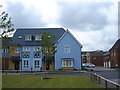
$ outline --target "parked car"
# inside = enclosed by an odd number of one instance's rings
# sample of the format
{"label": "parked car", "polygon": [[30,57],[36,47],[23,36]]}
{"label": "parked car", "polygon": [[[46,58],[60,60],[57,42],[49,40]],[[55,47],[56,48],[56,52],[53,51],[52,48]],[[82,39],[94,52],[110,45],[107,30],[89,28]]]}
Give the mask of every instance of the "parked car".
{"label": "parked car", "polygon": [[84,67],[93,68],[96,66],[94,64],[90,63],[82,63],[83,68]]}
{"label": "parked car", "polygon": [[82,66],[85,67],[86,67],[86,63],[82,63]]}

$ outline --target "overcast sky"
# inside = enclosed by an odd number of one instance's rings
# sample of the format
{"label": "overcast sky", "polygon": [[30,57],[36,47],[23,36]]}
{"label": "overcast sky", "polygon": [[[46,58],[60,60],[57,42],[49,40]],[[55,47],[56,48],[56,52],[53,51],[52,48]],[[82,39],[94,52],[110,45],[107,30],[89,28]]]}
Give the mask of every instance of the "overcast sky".
{"label": "overcast sky", "polygon": [[60,28],[69,29],[70,31],[83,46],[82,50],[84,51],[95,50],[105,50],[103,51],[109,50],[116,41],[118,38],[118,2],[115,0],[108,0],[103,2],[102,0],[98,1],[100,0],[89,0],[89,2],[86,0],[85,2],[78,0],[3,0],[1,1],[0,2],[2,3],[3,7],[2,9],[6,11],[12,19],[12,21],[15,26],[15,28],[32,27],[42,27],[47,28],[45,27],[52,28]]}

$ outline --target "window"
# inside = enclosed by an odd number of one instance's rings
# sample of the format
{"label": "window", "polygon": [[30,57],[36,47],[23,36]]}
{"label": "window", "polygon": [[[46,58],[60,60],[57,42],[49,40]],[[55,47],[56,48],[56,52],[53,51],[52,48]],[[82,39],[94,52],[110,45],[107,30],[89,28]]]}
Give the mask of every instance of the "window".
{"label": "window", "polygon": [[62,67],[73,67],[73,59],[63,59],[62,62]]}
{"label": "window", "polygon": [[30,56],[30,47],[23,47],[23,58],[29,58]]}
{"label": "window", "polygon": [[39,60],[35,60],[34,63],[34,68],[39,68],[40,67],[39,64]]}
{"label": "window", "polygon": [[40,58],[40,51],[41,51],[40,47],[34,47],[34,58]]}
{"label": "window", "polygon": [[70,54],[70,46],[65,46],[64,49],[64,53],[68,54],[69,52]]}
{"label": "window", "polygon": [[36,41],[41,41],[42,39],[41,35],[36,35],[35,38]]}
{"label": "window", "polygon": [[97,57],[93,57],[94,61],[96,58]]}
{"label": "window", "polygon": [[23,51],[26,52],[30,51],[30,47],[23,47]]}
{"label": "window", "polygon": [[114,55],[115,57],[116,53],[114,50]]}
{"label": "window", "polygon": [[23,63],[25,64],[23,64],[24,68],[28,68],[29,67],[29,63],[28,60],[24,60],[24,62]]}
{"label": "window", "polygon": [[16,47],[15,52],[15,53],[19,53],[20,52],[18,47],[17,49]]}
{"label": "window", "polygon": [[31,35],[26,35],[25,37],[25,41],[31,41],[32,37]]}
{"label": "window", "polygon": [[40,51],[42,49],[39,47],[34,47],[34,51]]}
{"label": "window", "polygon": [[40,52],[34,52],[34,58],[40,58]]}
{"label": "window", "polygon": [[20,39],[22,39],[22,36],[17,37]]}
{"label": "window", "polygon": [[4,53],[8,53],[9,50],[6,48],[4,49],[3,50]]}

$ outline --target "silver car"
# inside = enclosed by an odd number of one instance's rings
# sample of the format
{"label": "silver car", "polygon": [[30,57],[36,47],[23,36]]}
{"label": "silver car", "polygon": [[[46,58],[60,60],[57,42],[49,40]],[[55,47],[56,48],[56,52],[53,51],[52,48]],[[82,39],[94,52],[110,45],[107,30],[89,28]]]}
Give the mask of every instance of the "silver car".
{"label": "silver car", "polygon": [[93,68],[96,66],[94,64],[90,63],[82,63],[83,68],[84,67]]}

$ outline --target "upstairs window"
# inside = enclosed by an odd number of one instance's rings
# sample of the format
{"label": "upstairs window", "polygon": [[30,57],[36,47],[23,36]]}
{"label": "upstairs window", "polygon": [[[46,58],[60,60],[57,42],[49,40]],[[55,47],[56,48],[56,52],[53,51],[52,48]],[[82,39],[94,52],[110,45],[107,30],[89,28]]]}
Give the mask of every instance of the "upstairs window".
{"label": "upstairs window", "polygon": [[35,38],[36,41],[41,41],[42,40],[42,36],[40,35],[36,35]]}
{"label": "upstairs window", "polygon": [[40,51],[42,49],[39,47],[34,47],[34,51]]}
{"label": "upstairs window", "polygon": [[30,47],[23,47],[23,52],[29,52],[30,51]]}
{"label": "upstairs window", "polygon": [[30,56],[30,47],[23,47],[23,58],[29,58]]}
{"label": "upstairs window", "polygon": [[40,47],[35,47],[34,50],[34,58],[40,58]]}
{"label": "upstairs window", "polygon": [[2,50],[4,53],[8,53],[9,50],[6,48]]}
{"label": "upstairs window", "polygon": [[15,53],[19,53],[20,51],[19,47],[18,49],[17,47],[15,50]]}
{"label": "upstairs window", "polygon": [[64,49],[64,53],[69,54],[70,52],[70,46],[65,46]]}
{"label": "upstairs window", "polygon": [[25,37],[25,41],[31,41],[32,40],[32,36],[30,35],[26,35]]}

